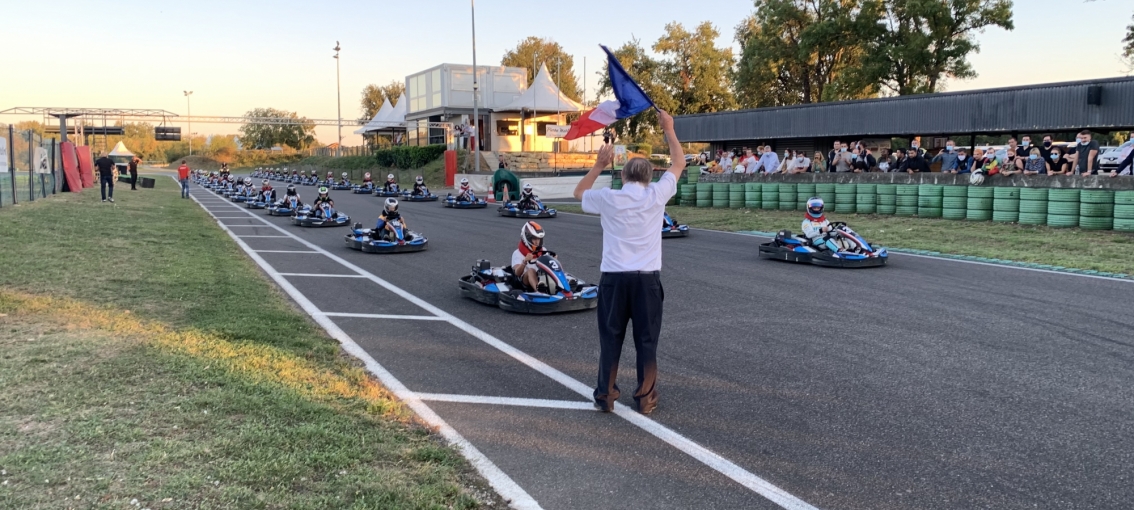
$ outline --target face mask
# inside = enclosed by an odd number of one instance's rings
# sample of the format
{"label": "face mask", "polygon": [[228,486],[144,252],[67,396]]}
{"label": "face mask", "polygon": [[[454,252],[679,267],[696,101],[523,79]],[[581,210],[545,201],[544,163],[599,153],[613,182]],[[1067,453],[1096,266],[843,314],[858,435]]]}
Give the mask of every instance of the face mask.
{"label": "face mask", "polygon": [[950,146],[946,146],[946,150],[949,152],[951,152],[954,150],[954,146],[948,145]]}
{"label": "face mask", "polygon": [[1089,143],[1089,141],[1085,139],[1080,139],[1079,142],[1080,145],[1088,145]]}
{"label": "face mask", "polygon": [[856,160],[858,159],[858,155],[856,154],[852,154],[852,160]]}
{"label": "face mask", "polygon": [[1052,142],[1050,141],[1045,141],[1044,140],[1043,145],[1046,148],[1050,148],[1052,144]]}
{"label": "face mask", "polygon": [[840,148],[840,152],[845,152],[848,150],[845,148]]}
{"label": "face mask", "polygon": [[960,161],[964,161],[966,158],[966,156],[964,155],[958,155],[958,160]]}
{"label": "face mask", "polygon": [[914,149],[918,149],[919,147],[919,145],[917,144],[913,144],[910,146]]}
{"label": "face mask", "polygon": [[785,153],[785,158],[789,158],[790,156],[790,154],[786,152]]}
{"label": "face mask", "polygon": [[1037,155],[1031,154],[1033,155],[1029,155],[1029,160],[1037,160],[1039,156]]}
{"label": "face mask", "polygon": [[1024,141],[1020,144],[1024,147],[1028,147],[1030,145],[1030,141]]}
{"label": "face mask", "polygon": [[1060,154],[1058,153],[1052,153],[1050,157],[1051,157],[1052,160],[1058,160],[1060,156]]}

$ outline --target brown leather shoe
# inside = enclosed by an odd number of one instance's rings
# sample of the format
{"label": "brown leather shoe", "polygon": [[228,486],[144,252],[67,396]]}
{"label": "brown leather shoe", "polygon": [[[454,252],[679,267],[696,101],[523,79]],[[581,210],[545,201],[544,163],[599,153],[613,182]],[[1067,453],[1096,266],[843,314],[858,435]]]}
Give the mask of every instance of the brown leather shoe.
{"label": "brown leather shoe", "polygon": [[651,403],[653,404],[640,405],[638,410],[640,414],[647,415],[651,414],[657,407],[657,403]]}
{"label": "brown leather shoe", "polygon": [[602,404],[597,401],[593,403],[594,407],[601,412],[605,413],[609,413],[613,411],[613,406],[609,407],[609,408]]}

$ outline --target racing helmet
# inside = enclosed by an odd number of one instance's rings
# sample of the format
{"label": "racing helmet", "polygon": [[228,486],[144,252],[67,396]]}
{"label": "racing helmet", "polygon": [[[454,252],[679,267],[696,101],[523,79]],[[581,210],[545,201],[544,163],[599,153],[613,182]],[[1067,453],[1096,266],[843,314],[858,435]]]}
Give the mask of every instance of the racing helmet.
{"label": "racing helmet", "polygon": [[293,184],[289,184],[286,189],[286,193],[288,196],[292,196],[296,195],[296,188]]}
{"label": "racing helmet", "polygon": [[812,219],[818,219],[823,217],[824,213],[824,201],[819,197],[811,197],[806,204],[806,215]]}
{"label": "racing helmet", "polygon": [[418,184],[423,184],[424,182],[424,181],[423,177],[419,175],[420,176],[416,176],[415,181]]}
{"label": "racing helmet", "polygon": [[397,199],[391,197],[386,199],[384,206],[385,211],[392,213],[397,212],[398,208],[398,203]]}
{"label": "racing helmet", "polygon": [[468,189],[469,187],[469,182],[467,178],[462,178],[460,181],[460,185],[461,189]]}
{"label": "racing helmet", "polygon": [[392,173],[387,175],[387,179],[390,181],[393,181],[395,178],[394,173],[393,175]]}
{"label": "racing helmet", "polygon": [[531,184],[529,183],[525,183],[522,189],[524,194],[531,194],[533,189]]}
{"label": "racing helmet", "polygon": [[346,179],[348,177],[348,173],[347,172],[343,172],[341,175],[343,179]]}
{"label": "racing helmet", "polygon": [[249,187],[252,183],[252,181],[251,177],[246,177],[244,180],[244,184]]}
{"label": "racing helmet", "polygon": [[327,174],[327,178],[329,179],[333,178],[333,173],[332,171],[328,171]]}
{"label": "racing helmet", "polygon": [[534,221],[529,221],[522,226],[521,235],[521,242],[530,250],[535,250],[537,239],[541,245],[542,244],[542,240],[545,236],[545,232],[539,224]]}
{"label": "racing helmet", "polygon": [[328,196],[329,191],[327,187],[325,186],[321,186],[318,190],[318,192],[319,196],[324,198]]}
{"label": "racing helmet", "polygon": [[270,183],[268,179],[263,179],[262,181],[262,185],[266,187],[270,186]]}
{"label": "racing helmet", "polygon": [[976,186],[983,184],[985,177],[983,172],[975,172],[970,175],[970,184]]}
{"label": "racing helmet", "polygon": [[370,172],[366,172],[364,175],[365,180],[366,179],[370,179],[371,178],[371,174]]}

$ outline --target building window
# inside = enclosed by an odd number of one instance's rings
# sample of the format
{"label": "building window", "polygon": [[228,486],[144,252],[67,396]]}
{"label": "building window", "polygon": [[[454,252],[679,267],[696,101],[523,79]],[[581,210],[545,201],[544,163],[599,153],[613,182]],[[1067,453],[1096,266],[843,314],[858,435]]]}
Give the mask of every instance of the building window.
{"label": "building window", "polygon": [[518,122],[513,120],[498,120],[496,123],[496,134],[502,136],[519,136]]}
{"label": "building window", "polygon": [[546,127],[550,125],[558,125],[558,122],[539,122],[536,124],[537,130],[537,136],[545,136],[547,131]]}
{"label": "building window", "polygon": [[442,96],[441,92],[442,88],[441,69],[436,69],[431,74],[431,99],[429,107],[432,108],[437,108],[442,106]]}

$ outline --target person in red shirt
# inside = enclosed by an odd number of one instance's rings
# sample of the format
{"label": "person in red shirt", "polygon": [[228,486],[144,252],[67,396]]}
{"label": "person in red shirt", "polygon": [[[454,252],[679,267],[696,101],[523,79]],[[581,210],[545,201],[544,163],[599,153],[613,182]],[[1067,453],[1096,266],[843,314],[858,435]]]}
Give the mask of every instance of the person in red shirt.
{"label": "person in red shirt", "polygon": [[182,160],[180,165],[178,168],[178,176],[181,186],[182,198],[189,199],[189,181],[190,169],[185,160]]}

